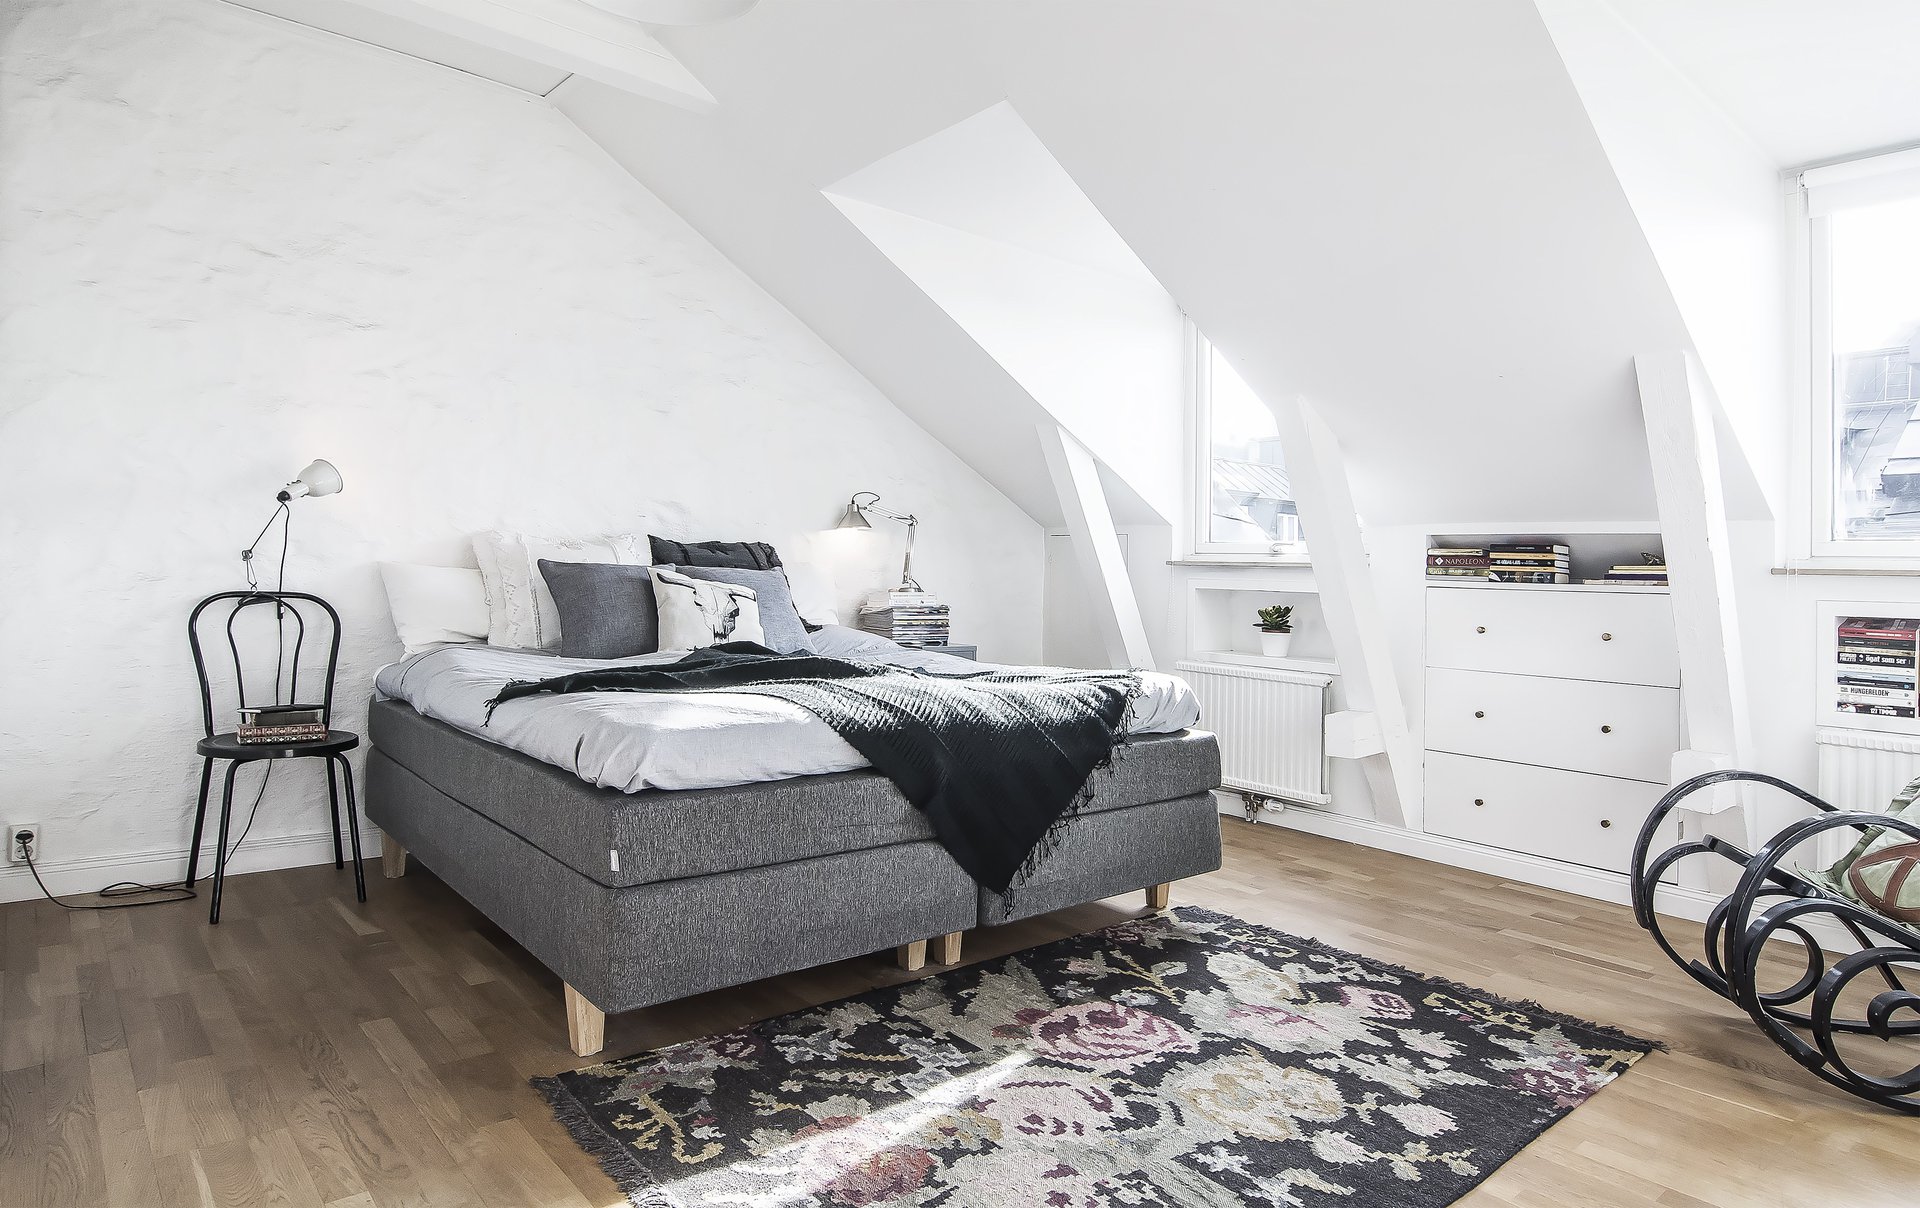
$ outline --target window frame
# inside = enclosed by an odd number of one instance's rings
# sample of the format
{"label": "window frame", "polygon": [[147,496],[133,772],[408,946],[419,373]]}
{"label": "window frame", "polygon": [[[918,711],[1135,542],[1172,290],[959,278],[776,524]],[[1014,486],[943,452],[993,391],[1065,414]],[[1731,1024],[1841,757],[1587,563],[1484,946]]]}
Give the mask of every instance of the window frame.
{"label": "window frame", "polygon": [[1183,525],[1182,553],[1193,560],[1267,566],[1310,566],[1309,544],[1222,542],[1211,540],[1211,420],[1212,344],[1190,319],[1183,316],[1186,369],[1185,438],[1186,514]]}
{"label": "window frame", "polygon": [[1789,173],[1787,194],[1790,219],[1793,317],[1793,387],[1800,422],[1795,425],[1797,510],[1809,521],[1793,538],[1792,561],[1831,569],[1886,570],[1920,573],[1920,537],[1890,540],[1850,539],[1837,536],[1839,513],[1836,482],[1838,421],[1833,387],[1831,218],[1813,205],[1813,190],[1824,187],[1851,188],[1870,192],[1858,205],[1909,195],[1920,199],[1920,182],[1902,186],[1898,179],[1913,174],[1920,149],[1856,159]]}

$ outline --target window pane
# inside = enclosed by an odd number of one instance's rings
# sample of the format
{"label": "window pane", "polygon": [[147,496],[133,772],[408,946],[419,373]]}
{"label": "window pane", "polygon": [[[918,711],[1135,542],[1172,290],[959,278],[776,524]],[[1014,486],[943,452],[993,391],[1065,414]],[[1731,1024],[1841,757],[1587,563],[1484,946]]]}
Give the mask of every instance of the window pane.
{"label": "window pane", "polygon": [[1836,212],[1829,220],[1832,303],[1833,394],[1835,410],[1835,537],[1842,539],[1887,540],[1920,538],[1920,416],[1916,416],[1916,362],[1920,362],[1920,198]]}
{"label": "window pane", "polygon": [[1290,545],[1301,543],[1302,535],[1282,454],[1276,422],[1270,410],[1252,392],[1219,353],[1210,347],[1210,393],[1209,408],[1211,509],[1206,528],[1209,542],[1265,547],[1277,542]]}

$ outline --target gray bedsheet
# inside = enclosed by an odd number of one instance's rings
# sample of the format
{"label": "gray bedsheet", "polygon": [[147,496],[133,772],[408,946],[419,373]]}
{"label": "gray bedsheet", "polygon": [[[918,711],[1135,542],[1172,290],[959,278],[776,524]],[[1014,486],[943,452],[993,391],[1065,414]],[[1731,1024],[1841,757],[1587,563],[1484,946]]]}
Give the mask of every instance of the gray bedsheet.
{"label": "gray bedsheet", "polygon": [[[376,679],[377,694],[406,703],[423,715],[576,774],[591,784],[627,792],[711,788],[854,770],[869,766],[859,754],[813,714],[779,699],[742,693],[653,694],[601,693],[533,697],[506,703],[487,722],[486,705],[509,680],[541,679],[578,670],[672,662],[684,651],[615,660],[566,659],[550,654],[477,645],[456,645],[424,650],[384,669]],[[1148,672],[1128,717],[1129,733],[1174,733],[1197,725],[1200,709],[1189,687],[1177,677]],[[979,669],[979,664],[930,651],[905,649],[876,636],[831,625],[814,636],[821,654],[941,671]]]}

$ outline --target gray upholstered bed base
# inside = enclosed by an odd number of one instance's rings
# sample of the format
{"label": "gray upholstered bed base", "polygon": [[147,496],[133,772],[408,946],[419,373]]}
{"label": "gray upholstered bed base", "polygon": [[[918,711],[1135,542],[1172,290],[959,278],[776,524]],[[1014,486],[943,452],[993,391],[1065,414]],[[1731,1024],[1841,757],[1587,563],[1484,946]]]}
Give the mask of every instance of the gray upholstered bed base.
{"label": "gray upholstered bed base", "polygon": [[[958,933],[1212,871],[1220,865],[1218,815],[1208,790],[1220,782],[1213,736],[1195,733],[1140,740],[1096,780],[1095,796],[1041,867],[1006,900],[977,886],[932,838],[922,818],[882,777],[867,771],[713,790],[627,794],[592,787],[574,776],[421,716],[403,703],[379,700],[371,708],[365,811],[388,838],[390,876],[413,854],[567,983],[571,1039],[582,1056],[600,1048],[597,1017],[884,949],[909,947],[923,955],[929,937],[949,937],[941,958],[958,959]],[[595,1017],[583,1029],[573,1013]]]}

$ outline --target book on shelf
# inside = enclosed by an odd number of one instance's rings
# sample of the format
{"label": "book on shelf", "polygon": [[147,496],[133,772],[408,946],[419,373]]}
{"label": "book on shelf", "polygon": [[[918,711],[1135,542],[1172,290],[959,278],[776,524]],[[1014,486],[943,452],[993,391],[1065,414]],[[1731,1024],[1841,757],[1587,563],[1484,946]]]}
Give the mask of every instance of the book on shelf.
{"label": "book on shelf", "polygon": [[1540,585],[1565,585],[1571,582],[1571,576],[1565,571],[1515,569],[1495,566],[1489,568],[1488,581],[1502,583],[1516,583]]}
{"label": "book on shelf", "polygon": [[1502,556],[1522,554],[1542,554],[1553,556],[1566,557],[1570,556],[1570,547],[1564,544],[1510,543],[1488,545],[1487,552],[1493,556]]}
{"label": "book on shelf", "polygon": [[1838,648],[1837,658],[1840,663],[1848,665],[1901,668],[1915,668],[1915,655],[1911,646],[1904,652],[1889,649],[1869,648],[1864,649],[1845,645]]}
{"label": "book on shelf", "polygon": [[1911,645],[1920,637],[1920,620],[1897,618],[1846,618],[1837,629],[1842,639],[1853,638],[1898,642]]}
{"label": "book on shelf", "polygon": [[1437,554],[1429,553],[1426,564],[1430,567],[1452,567],[1483,568],[1489,564],[1489,558],[1483,554]]}
{"label": "book on shelf", "polygon": [[1476,568],[1452,567],[1428,567],[1426,574],[1428,578],[1445,579],[1476,579],[1483,580],[1488,577],[1488,569],[1484,567]]}
{"label": "book on shelf", "polygon": [[1484,547],[1430,547],[1427,552],[1431,556],[1470,556],[1485,557],[1488,550]]}

